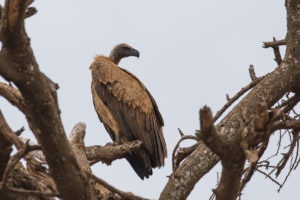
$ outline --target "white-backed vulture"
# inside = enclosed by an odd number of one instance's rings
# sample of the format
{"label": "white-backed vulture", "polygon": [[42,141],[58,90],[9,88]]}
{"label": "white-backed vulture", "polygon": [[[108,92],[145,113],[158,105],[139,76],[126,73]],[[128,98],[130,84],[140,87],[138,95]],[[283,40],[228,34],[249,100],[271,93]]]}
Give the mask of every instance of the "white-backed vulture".
{"label": "white-backed vulture", "polygon": [[162,129],[164,122],[154,99],[140,80],[128,71],[119,67],[118,64],[123,57],[134,56],[139,57],[139,52],[133,48],[126,44],[119,44],[113,48],[109,57],[101,56],[96,56],[90,67],[92,74],[92,82],[91,87],[94,106],[100,120],[104,125],[113,141],[118,144],[136,140],[140,140],[143,144],[140,150],[130,154],[127,159],[132,167],[141,179],[148,178],[152,173],[152,168],[163,166],[165,157],[167,157],[167,151]]}

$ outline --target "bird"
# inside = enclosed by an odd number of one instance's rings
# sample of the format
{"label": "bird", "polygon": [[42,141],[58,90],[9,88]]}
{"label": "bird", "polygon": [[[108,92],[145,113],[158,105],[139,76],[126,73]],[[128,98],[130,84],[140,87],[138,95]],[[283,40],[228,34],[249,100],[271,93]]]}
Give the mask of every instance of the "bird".
{"label": "bird", "polygon": [[138,140],[142,142],[142,147],[138,150],[130,153],[126,158],[134,170],[141,179],[148,178],[153,174],[152,168],[164,166],[164,161],[167,156],[167,150],[162,128],[164,125],[164,121],[156,103],[153,97],[141,81],[134,75],[130,72],[118,66],[119,62],[126,57],[133,56],[139,58],[139,51],[124,43],[122,43],[115,46],[111,51],[109,57],[101,55],[97,55],[90,66],[92,77],[91,89],[92,93],[94,107],[99,119],[104,125],[115,145],[122,144],[132,141]]}

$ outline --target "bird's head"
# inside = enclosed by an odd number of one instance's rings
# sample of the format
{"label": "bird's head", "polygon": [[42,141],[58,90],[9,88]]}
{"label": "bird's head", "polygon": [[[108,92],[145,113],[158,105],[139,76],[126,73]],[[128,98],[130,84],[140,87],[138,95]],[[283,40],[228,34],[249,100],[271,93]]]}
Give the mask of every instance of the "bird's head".
{"label": "bird's head", "polygon": [[123,43],[115,46],[112,50],[109,57],[115,64],[118,64],[122,58],[132,56],[139,57],[139,51],[133,48],[127,44]]}

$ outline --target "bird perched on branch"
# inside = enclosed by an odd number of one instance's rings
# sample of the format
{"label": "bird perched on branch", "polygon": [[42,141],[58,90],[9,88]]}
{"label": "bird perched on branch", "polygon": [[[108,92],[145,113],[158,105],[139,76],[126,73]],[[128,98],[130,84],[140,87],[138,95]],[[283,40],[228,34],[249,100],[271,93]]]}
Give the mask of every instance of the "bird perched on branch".
{"label": "bird perched on branch", "polygon": [[90,67],[92,74],[92,82],[91,87],[94,106],[100,120],[104,125],[112,140],[117,144],[125,143],[129,141],[140,140],[143,145],[138,151],[133,152],[126,158],[132,167],[141,179],[148,178],[152,173],[152,168],[163,166],[165,157],[167,157],[167,153],[166,146],[162,130],[164,123],[163,119],[159,111],[155,100],[140,80],[128,71],[119,67],[118,64],[122,58],[132,56],[139,57],[139,52],[133,48],[126,44],[119,44],[112,49],[109,57],[101,56],[96,56]]}

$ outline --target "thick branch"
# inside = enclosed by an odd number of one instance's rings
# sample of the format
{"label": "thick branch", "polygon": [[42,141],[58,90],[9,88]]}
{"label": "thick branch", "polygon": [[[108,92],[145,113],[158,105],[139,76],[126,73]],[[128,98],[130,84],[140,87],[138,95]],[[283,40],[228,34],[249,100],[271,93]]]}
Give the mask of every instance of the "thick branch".
{"label": "thick branch", "polygon": [[138,140],[119,145],[113,146],[101,146],[97,145],[88,147],[86,147],[86,153],[87,159],[91,161],[91,164],[94,164],[100,161],[108,165],[109,165],[115,160],[125,158],[133,151],[135,151],[139,149],[142,145],[142,143]]}
{"label": "thick branch", "polygon": [[68,141],[59,115],[59,111],[51,90],[48,85],[47,79],[40,71],[30,46],[30,41],[25,31],[24,25],[25,11],[32,0],[25,1],[17,0],[6,1],[2,18],[2,42],[3,46],[0,57],[0,73],[6,80],[13,81],[20,91],[24,99],[26,107],[30,113],[32,120],[31,128],[40,144],[42,148],[54,180],[57,186],[61,197],[66,200],[71,199],[91,199],[88,179],[78,163],[71,147]]}
{"label": "thick branch", "polygon": [[230,144],[225,144],[226,141],[223,134],[218,132],[213,124],[212,113],[210,109],[206,106],[200,110],[200,116],[201,134],[200,136],[208,147],[221,158],[222,164],[222,173],[218,188],[214,190],[216,196],[216,200],[222,200],[235,199],[238,193],[240,184],[240,179],[242,175],[243,167],[245,162],[245,158],[239,153],[238,141],[234,143]]}
{"label": "thick branch", "polygon": [[218,156],[212,153],[210,149],[200,140],[196,150],[188,156],[176,170],[171,175],[167,184],[164,189],[160,195],[160,200],[179,200],[186,199],[187,197],[193,189],[195,184],[210,170],[210,166],[213,166],[217,164],[219,160]]}
{"label": "thick branch", "polygon": [[[296,0],[291,0],[287,2],[288,18],[288,28],[287,45],[285,57],[282,63],[273,72],[269,74],[259,83],[254,87],[252,91],[243,98],[223,119],[217,126],[218,131],[222,129],[222,133],[227,136],[228,141],[234,140],[238,136],[241,125],[239,118],[241,114],[240,112],[244,110],[246,118],[250,119],[255,113],[255,103],[265,100],[269,108],[279,101],[286,92],[291,91],[300,83],[300,35],[296,33],[300,33],[300,24],[298,23],[300,19],[300,14],[299,7]],[[186,159],[171,176],[161,195],[161,199],[185,199],[199,179],[211,169],[218,161],[213,155],[209,149],[205,155],[200,151],[204,151],[203,146],[199,145],[195,151],[189,156]],[[205,164],[201,163],[206,166],[201,168],[196,168],[197,170],[193,171],[193,175],[198,174],[192,180],[189,176],[185,177],[185,173],[179,174],[183,169],[189,171],[194,166],[196,166],[200,163],[199,158],[199,154],[203,154],[203,159],[208,160]],[[179,192],[175,197],[173,188],[185,188],[187,192]]]}

